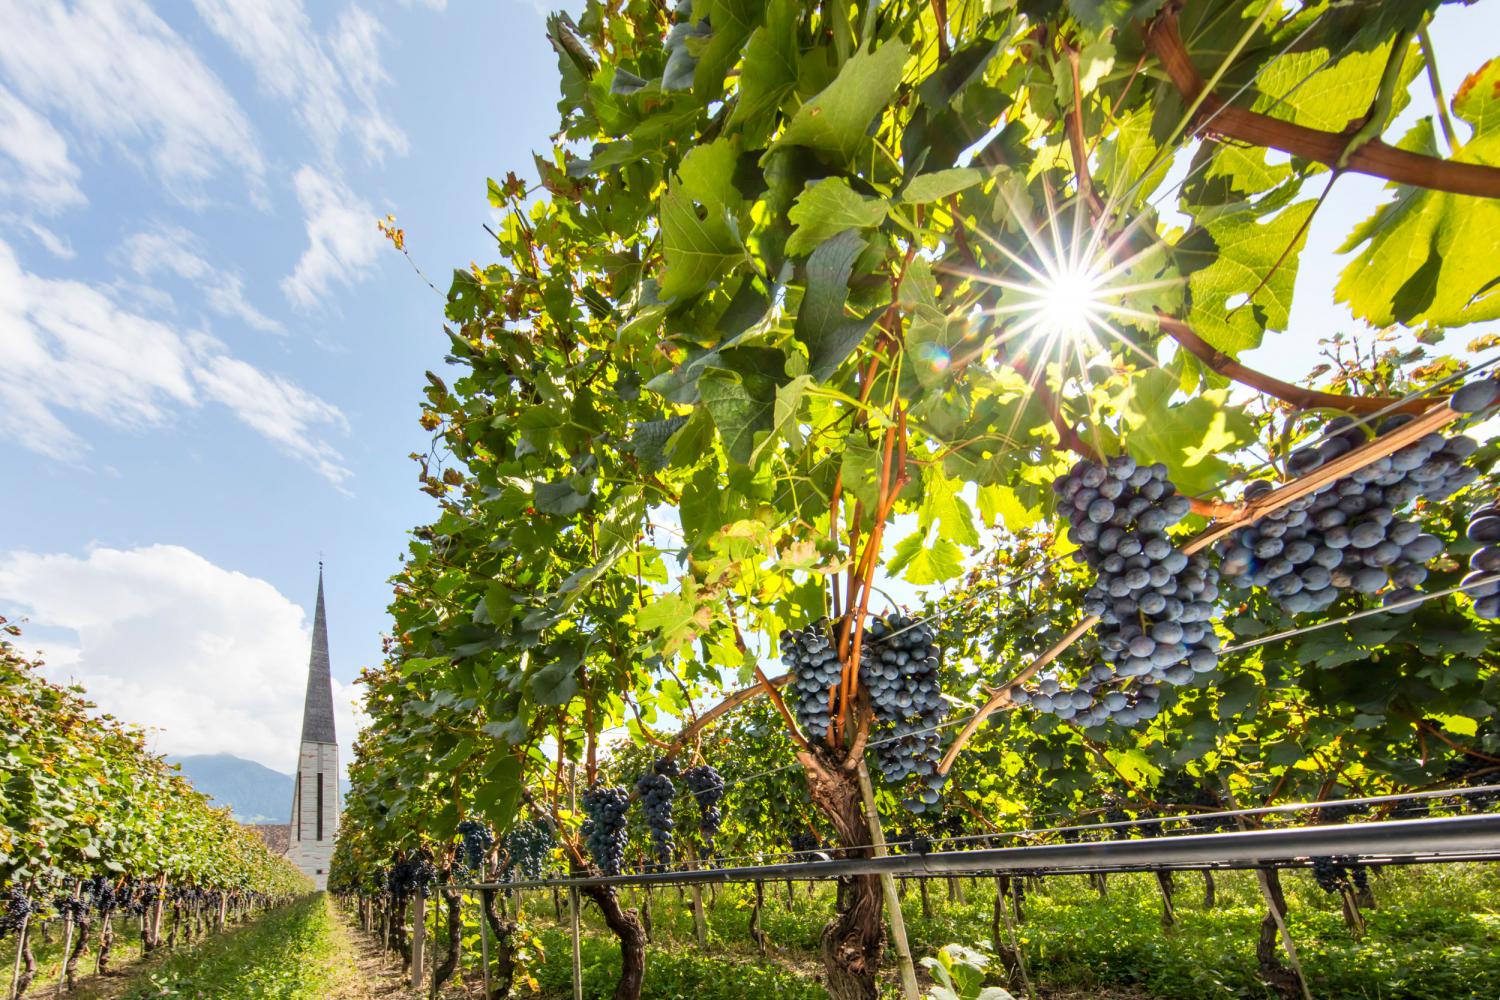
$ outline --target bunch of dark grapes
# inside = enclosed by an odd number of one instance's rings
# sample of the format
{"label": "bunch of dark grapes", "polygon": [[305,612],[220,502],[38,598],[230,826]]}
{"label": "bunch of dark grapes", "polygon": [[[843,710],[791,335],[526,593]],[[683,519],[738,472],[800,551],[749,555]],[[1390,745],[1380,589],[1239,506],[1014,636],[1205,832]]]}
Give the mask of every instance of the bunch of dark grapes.
{"label": "bunch of dark grapes", "polygon": [[[1155,717],[1159,710],[1160,683],[1182,684],[1217,667],[1220,639],[1212,628],[1218,596],[1218,572],[1202,554],[1186,555],[1172,541],[1168,531],[1191,511],[1191,503],[1168,479],[1165,465],[1140,465],[1128,455],[1119,455],[1102,464],[1084,459],[1054,483],[1062,515],[1069,523],[1068,538],[1080,547],[1075,557],[1094,569],[1098,578],[1084,596],[1084,610],[1099,617],[1098,642],[1101,660],[1073,687],[1049,677],[1014,700],[1086,727],[1112,721],[1128,726]],[[1123,677],[1136,679],[1127,690],[1114,683]]]}
{"label": "bunch of dark grapes", "polygon": [[684,772],[682,776],[689,793],[697,805],[699,812],[699,831],[705,842],[711,842],[722,824],[722,813],[719,806],[725,793],[725,784],[723,778],[715,768],[706,764],[693,767]]}
{"label": "bunch of dark grapes", "polygon": [[507,871],[512,879],[539,879],[543,877],[547,861],[555,845],[555,838],[551,827],[543,822],[534,820],[521,823],[510,830],[505,836],[505,848],[507,859]]}
{"label": "bunch of dark grapes", "polygon": [[1312,859],[1312,874],[1318,886],[1326,893],[1332,893],[1338,891],[1345,876],[1345,869],[1335,858],[1326,856],[1316,856]]}
{"label": "bunch of dark grapes", "polygon": [[589,854],[595,866],[605,875],[611,876],[620,874],[628,836],[626,828],[626,812],[629,801],[628,791],[623,786],[601,786],[595,785],[584,791],[583,804],[586,815],[583,829]]}
{"label": "bunch of dark grapes", "polygon": [[[1478,471],[1463,462],[1478,448],[1475,440],[1461,435],[1450,438],[1434,431],[1395,452],[1288,504],[1252,525],[1237,530],[1221,544],[1223,574],[1242,587],[1264,587],[1288,613],[1325,610],[1345,591],[1371,595],[1385,591],[1382,602],[1388,606],[1413,599],[1427,576],[1426,564],[1442,551],[1441,541],[1398,512],[1419,497],[1441,500],[1476,479]],[[1302,476],[1366,443],[1366,431],[1351,417],[1340,417],[1330,423],[1322,442],[1295,450],[1287,461],[1292,474]],[[1244,491],[1245,500],[1252,500],[1274,489],[1268,481],[1257,481]],[[1382,422],[1377,433],[1383,435],[1413,419],[1400,413]],[[1414,603],[1396,610],[1414,610]]]}
{"label": "bunch of dark grapes", "polygon": [[[1471,787],[1477,787],[1500,783],[1500,774],[1493,772],[1494,765],[1480,758],[1464,755],[1450,761],[1444,777],[1444,781]],[[1500,800],[1500,793],[1484,792],[1463,796],[1461,800],[1465,808],[1477,811],[1487,811]]]}
{"label": "bunch of dark grapes", "polygon": [[1469,566],[1471,571],[1462,579],[1463,591],[1473,599],[1473,609],[1476,616],[1488,620],[1500,619],[1500,506],[1488,504],[1474,511],[1468,524],[1466,534],[1469,540],[1479,543],[1480,547],[1471,554]]}
{"label": "bunch of dark grapes", "polygon": [[38,908],[36,904],[19,885],[11,885],[0,899],[0,927],[0,935],[18,931],[21,927]]}
{"label": "bunch of dark grapes", "polygon": [[399,898],[416,895],[426,898],[430,896],[432,887],[437,881],[437,870],[431,859],[424,852],[413,850],[397,858],[388,875],[388,889],[391,894]]}
{"label": "bunch of dark grapes", "polygon": [[[638,778],[635,787],[641,801],[645,820],[656,857],[661,864],[671,864],[674,852],[674,823],[672,813],[676,790],[669,774],[662,773],[661,760]],[[675,772],[676,766],[674,761],[669,768]]]}
{"label": "bunch of dark grapes", "polygon": [[91,910],[91,899],[85,894],[75,898],[70,895],[59,894],[55,896],[52,902],[53,907],[59,917],[77,924],[85,920]]}
{"label": "bunch of dark grapes", "polygon": [[482,877],[485,858],[494,844],[494,836],[488,825],[482,821],[470,818],[460,822],[457,831],[461,839],[460,860],[465,869],[476,876]]}
{"label": "bunch of dark grapes", "polygon": [[794,860],[808,860],[807,856],[814,852],[821,850],[821,840],[814,832],[803,830],[793,831],[789,838],[789,842]]}
{"label": "bunch of dark grapes", "polygon": [[905,832],[899,837],[897,842],[900,846],[903,853],[919,855],[926,855],[932,853],[934,845],[932,839],[928,834],[911,828]]}
{"label": "bunch of dark grapes", "polygon": [[798,630],[784,630],[780,636],[781,658],[792,678],[788,697],[800,727],[808,739],[815,742],[825,738],[831,722],[830,706],[841,680],[842,668],[826,623],[819,621]]}
{"label": "bunch of dark grapes", "polygon": [[927,623],[898,613],[884,618],[877,617],[868,625],[862,642],[860,678],[872,701],[876,724],[871,733],[879,768],[886,782],[894,786],[916,776],[916,794],[903,799],[902,806],[918,814],[938,805],[945,779],[938,771],[943,749],[936,729],[944,716],[944,702],[938,679],[939,655],[933,631]]}
{"label": "bunch of dark grapes", "polygon": [[100,915],[108,915],[118,906],[118,895],[117,888],[114,882],[103,876],[96,876],[91,880],[86,893],[91,901],[94,908]]}
{"label": "bunch of dark grapes", "polygon": [[1361,890],[1367,889],[1369,870],[1354,857],[1350,856],[1315,857],[1312,859],[1312,872],[1317,885],[1326,893],[1336,892],[1345,887],[1352,887]]}

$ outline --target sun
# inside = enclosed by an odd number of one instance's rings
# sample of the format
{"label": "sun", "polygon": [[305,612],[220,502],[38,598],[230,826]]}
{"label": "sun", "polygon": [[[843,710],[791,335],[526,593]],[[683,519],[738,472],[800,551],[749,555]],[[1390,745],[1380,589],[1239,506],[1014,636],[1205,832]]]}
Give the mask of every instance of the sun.
{"label": "sun", "polygon": [[1033,286],[1034,304],[1034,328],[1044,337],[1075,340],[1090,337],[1101,317],[1103,278],[1090,267],[1069,264],[1043,273]]}

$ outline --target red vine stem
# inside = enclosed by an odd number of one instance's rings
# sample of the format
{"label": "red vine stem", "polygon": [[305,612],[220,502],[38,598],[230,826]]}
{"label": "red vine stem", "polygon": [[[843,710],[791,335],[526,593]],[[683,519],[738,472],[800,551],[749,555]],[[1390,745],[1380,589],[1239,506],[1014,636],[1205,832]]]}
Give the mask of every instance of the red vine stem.
{"label": "red vine stem", "polygon": [[1441,398],[1414,399],[1403,401],[1397,398],[1380,396],[1355,396],[1325,392],[1301,387],[1247,367],[1207,343],[1184,321],[1168,316],[1158,311],[1156,315],[1159,328],[1215,372],[1302,409],[1332,408],[1361,415],[1382,412],[1421,414],[1442,402]]}
{"label": "red vine stem", "polygon": [[1205,131],[1255,145],[1277,149],[1289,154],[1337,167],[1348,152],[1342,169],[1431,190],[1489,198],[1500,197],[1500,169],[1410,152],[1387,145],[1378,139],[1370,141],[1349,152],[1350,134],[1309,128],[1229,104],[1205,90],[1206,83],[1191,60],[1178,31],[1175,4],[1152,20],[1144,32],[1147,48],[1157,57],[1176,88],[1188,102],[1198,101],[1198,117]]}

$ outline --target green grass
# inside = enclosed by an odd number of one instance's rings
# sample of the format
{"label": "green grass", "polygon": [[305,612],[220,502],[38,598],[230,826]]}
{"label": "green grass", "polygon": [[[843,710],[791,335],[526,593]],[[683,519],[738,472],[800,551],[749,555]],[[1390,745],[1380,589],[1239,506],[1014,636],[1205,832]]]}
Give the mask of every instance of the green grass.
{"label": "green grass", "polygon": [[209,939],[190,949],[176,953],[154,969],[142,972],[120,996],[124,998],[208,998],[230,1000],[324,1000],[335,992],[335,981],[341,970],[334,921],[324,896],[316,894],[264,915],[253,923]]}
{"label": "green grass", "polygon": [[[1026,921],[1018,928],[1030,969],[1045,988],[1085,994],[1121,990],[1162,1000],[1258,1000],[1272,996],[1257,978],[1255,949],[1263,905],[1252,873],[1219,874],[1217,907],[1203,909],[1201,876],[1183,872],[1176,876],[1177,927],[1162,930],[1157,885],[1149,875],[1111,876],[1108,899],[1100,899],[1083,877],[1053,877],[1027,896]],[[1283,872],[1292,934],[1318,1000],[1496,1000],[1500,995],[1500,865],[1452,865],[1385,870],[1372,881],[1378,907],[1367,912],[1368,935],[1356,941],[1345,928],[1335,898],[1323,895],[1306,872]],[[832,886],[796,887],[789,906],[784,884],[767,884],[762,924],[779,952],[766,967],[759,964],[748,931],[750,887],[721,887],[709,911],[710,949],[705,955],[696,946],[689,903],[670,888],[653,892],[653,940],[647,949],[646,998],[702,997],[706,1000],[823,996],[816,979],[818,934],[832,911]],[[930,882],[931,917],[923,917],[916,887],[910,884],[903,903],[912,950],[919,958],[952,941],[989,950],[992,881],[965,880],[967,903],[951,902],[942,879]],[[571,983],[570,947],[547,894],[531,894],[525,912],[541,926],[547,956],[535,972],[546,996],[565,996]],[[593,908],[585,907],[585,996],[609,997],[618,968],[618,950]],[[624,893],[626,906],[639,906],[642,898],[634,890]]]}

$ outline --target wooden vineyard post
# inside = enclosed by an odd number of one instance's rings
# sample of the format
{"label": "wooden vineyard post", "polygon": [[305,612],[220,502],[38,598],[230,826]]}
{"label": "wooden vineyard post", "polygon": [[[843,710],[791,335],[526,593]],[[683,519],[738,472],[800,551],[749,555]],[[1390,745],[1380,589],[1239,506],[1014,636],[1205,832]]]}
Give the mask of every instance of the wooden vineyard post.
{"label": "wooden vineyard post", "polygon": [[[583,1000],[583,990],[581,966],[580,917],[580,899],[578,889],[574,886],[569,886],[569,917],[571,934],[573,991],[574,1000]],[[569,765],[569,811],[575,813],[577,809],[576,796],[576,765]]]}
{"label": "wooden vineyard post", "polygon": [[15,1000],[17,985],[28,933],[30,913],[28,913],[21,921],[16,933],[16,955],[9,987],[7,993],[8,1000]]}
{"label": "wooden vineyard post", "polygon": [[482,968],[482,976],[484,995],[487,999],[492,995],[488,918],[484,908],[483,890],[480,890],[479,903],[479,919]]}
{"label": "wooden vineyard post", "polygon": [[425,900],[420,889],[413,896],[411,906],[413,917],[413,933],[411,951],[410,986],[415,991],[421,990],[423,983],[423,973],[425,934]]}
{"label": "wooden vineyard post", "polygon": [[[690,885],[695,937],[700,952],[706,952],[708,948],[708,932],[706,916],[703,901],[702,887],[699,883],[695,882]],[[689,849],[688,859],[690,867],[694,870],[698,869],[696,852]]]}
{"label": "wooden vineyard post", "polygon": [[[60,997],[65,989],[67,976],[67,960],[71,950],[72,941],[74,930],[74,920],[71,908],[64,920],[65,933],[64,938],[64,945],[61,955],[61,963],[59,979],[54,995]],[[77,881],[75,885],[72,897],[75,901],[79,899],[82,886],[82,881]]]}
{"label": "wooden vineyard post", "polygon": [[[1020,941],[1016,929],[1014,917],[1002,899],[997,899],[997,908],[1005,923],[1022,981],[1028,997],[1034,1000],[1036,994],[1030,979]],[[1012,880],[1012,898],[1019,905],[1018,889],[1019,885],[1019,877]]]}
{"label": "wooden vineyard post", "polygon": [[[890,931],[900,970],[903,992],[906,1000],[919,1000],[920,994],[906,932],[903,915],[894,877],[887,872],[879,876],[890,921]],[[865,762],[861,759],[857,769],[858,781],[875,857],[885,857],[887,852],[875,804],[872,784]]]}

